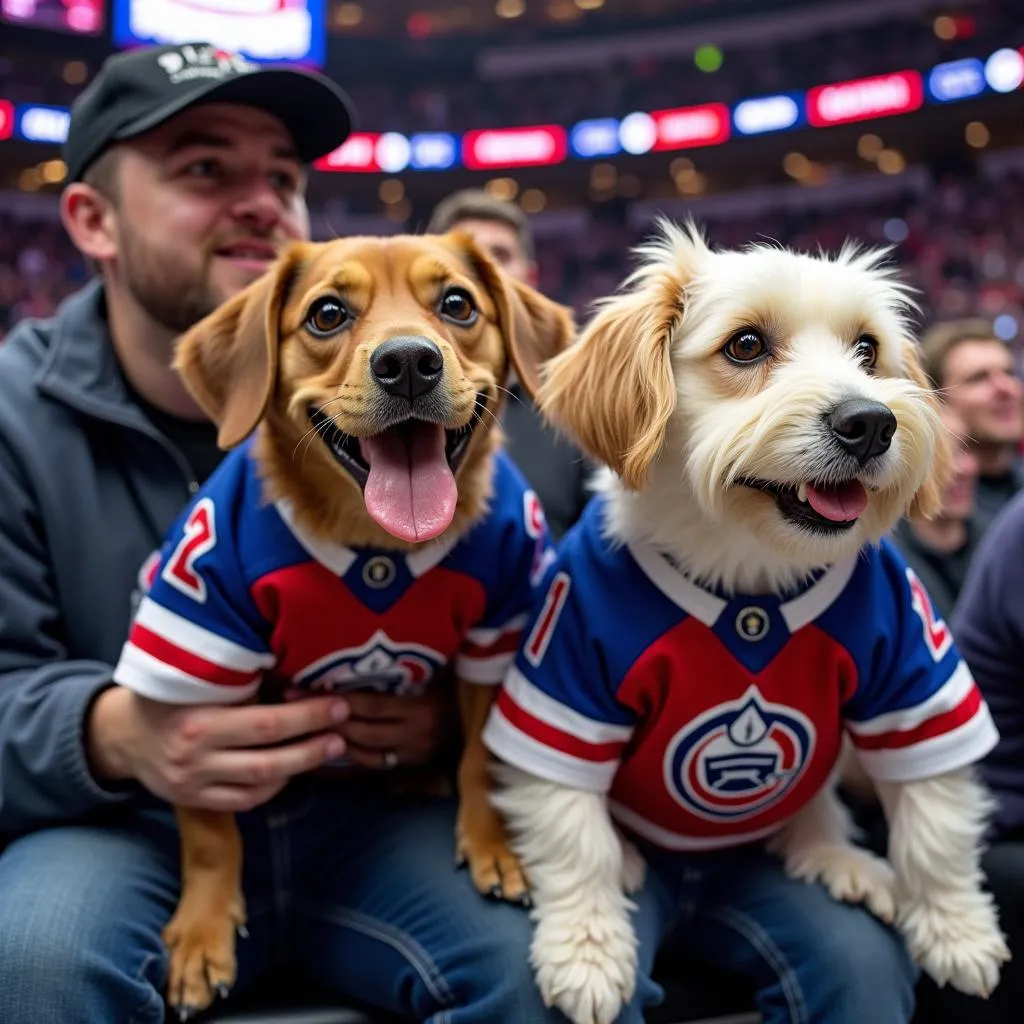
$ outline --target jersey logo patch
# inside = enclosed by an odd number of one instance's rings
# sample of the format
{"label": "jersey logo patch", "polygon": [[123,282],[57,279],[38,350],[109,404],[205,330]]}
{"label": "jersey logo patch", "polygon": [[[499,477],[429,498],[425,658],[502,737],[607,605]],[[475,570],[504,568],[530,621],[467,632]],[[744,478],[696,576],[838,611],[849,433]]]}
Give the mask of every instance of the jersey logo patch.
{"label": "jersey logo patch", "polygon": [[739,636],[748,641],[757,641],[763,639],[768,633],[770,626],[770,620],[768,615],[762,608],[755,606],[749,606],[742,609],[738,614],[736,620],[736,628]]}
{"label": "jersey logo patch", "polygon": [[217,543],[214,502],[208,497],[204,497],[196,503],[184,525],[183,535],[165,565],[161,575],[163,580],[180,592],[198,602],[205,603],[207,596],[207,585],[205,579],[194,568],[196,560],[213,549]]}
{"label": "jersey logo patch", "polygon": [[295,686],[320,692],[335,693],[365,689],[397,695],[419,693],[447,661],[443,654],[423,645],[393,641],[383,630],[377,630],[371,638],[361,646],[338,650],[319,659],[296,674],[293,681]]}
{"label": "jersey logo patch", "polygon": [[951,632],[934,607],[925,587],[911,568],[907,567],[906,572],[911,591],[912,606],[922,622],[925,643],[935,662],[941,661],[952,645],[953,640]]}
{"label": "jersey logo patch", "polygon": [[547,649],[568,595],[571,585],[570,577],[564,572],[559,571],[552,579],[541,611],[527,639],[524,652],[526,658],[534,667],[538,667]]}
{"label": "jersey logo patch", "polygon": [[815,728],[808,718],[795,709],[767,702],[753,685],[739,699],[716,706],[689,723],[670,741],[663,764],[666,789],[680,805],[700,818],[711,821],[738,821],[754,816],[781,799],[792,788],[811,760],[815,743]]}

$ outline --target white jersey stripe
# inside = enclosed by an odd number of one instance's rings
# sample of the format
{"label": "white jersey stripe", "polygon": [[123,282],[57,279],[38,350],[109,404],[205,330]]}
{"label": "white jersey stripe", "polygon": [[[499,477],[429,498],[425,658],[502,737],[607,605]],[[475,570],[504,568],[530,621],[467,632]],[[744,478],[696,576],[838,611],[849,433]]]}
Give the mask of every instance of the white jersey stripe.
{"label": "white jersey stripe", "polygon": [[942,686],[923,702],[908,708],[887,712],[865,721],[847,720],[845,724],[852,736],[875,736],[892,732],[913,730],[929,720],[954,709],[970,694],[975,682],[966,663],[961,659],[952,673]]}
{"label": "white jersey stripe", "polygon": [[633,733],[632,726],[607,723],[592,719],[561,703],[531,683],[521,671],[513,665],[505,679],[505,689],[514,702],[531,715],[562,732],[594,744],[629,741]]}
{"label": "white jersey stripe", "polygon": [[139,624],[181,649],[227,669],[242,672],[255,672],[273,666],[275,660],[270,653],[254,651],[209,630],[169,610],[149,597],[145,597],[140,604],[136,619]]}
{"label": "white jersey stripe", "polygon": [[538,777],[568,787],[601,793],[608,792],[620,763],[619,759],[603,762],[588,761],[557,750],[532,738],[508,721],[497,704],[492,709],[482,735],[483,742],[497,757],[509,764]]}
{"label": "white jersey stripe", "polygon": [[173,667],[129,643],[124,646],[113,676],[114,682],[153,700],[175,704],[236,704],[244,702],[258,690],[260,683],[259,676],[250,684],[232,686],[212,684]]}

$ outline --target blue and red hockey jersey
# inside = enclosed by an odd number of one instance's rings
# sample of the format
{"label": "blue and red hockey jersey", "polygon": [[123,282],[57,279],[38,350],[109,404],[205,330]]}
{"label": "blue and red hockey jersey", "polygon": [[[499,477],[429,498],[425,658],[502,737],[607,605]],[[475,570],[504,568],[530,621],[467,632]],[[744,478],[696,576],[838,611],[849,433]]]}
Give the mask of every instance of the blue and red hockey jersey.
{"label": "blue and red hockey jersey", "polygon": [[962,767],[992,750],[998,735],[978,688],[920,582],[888,541],[830,568],[788,596],[730,597],[698,587],[663,555],[648,546],[610,545],[602,535],[605,500],[597,497],[563,541],[539,591],[524,643],[494,705],[483,736],[491,751],[514,766],[560,784],[608,794],[610,812],[624,827],[669,850],[705,850],[754,841],[776,831],[825,785],[840,753],[842,731],[847,730],[867,771],[878,779],[908,781]]}
{"label": "blue and red hockey jersey", "polygon": [[250,443],[232,451],[183,513],[147,574],[147,585],[114,674],[114,681],[153,699],[175,703],[239,703],[254,695],[266,673],[293,690],[323,692],[369,689],[398,694],[418,693],[443,667],[453,663],[458,677],[469,682],[497,685],[513,660],[532,601],[533,589],[554,555],[540,503],[511,461],[504,454],[496,457],[489,513],[467,533],[453,541],[440,538],[409,553],[345,547],[308,534],[285,502],[265,502]]}

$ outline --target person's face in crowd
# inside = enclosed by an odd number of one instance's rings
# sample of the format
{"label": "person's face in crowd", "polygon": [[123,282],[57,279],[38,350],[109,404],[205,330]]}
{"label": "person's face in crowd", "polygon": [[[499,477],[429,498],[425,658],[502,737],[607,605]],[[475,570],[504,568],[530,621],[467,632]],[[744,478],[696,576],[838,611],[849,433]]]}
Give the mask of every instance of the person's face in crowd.
{"label": "person's face in crowd", "polygon": [[944,518],[965,521],[973,514],[976,486],[979,470],[977,459],[971,450],[966,435],[966,423],[955,409],[947,405],[942,409],[941,418],[946,428],[952,436],[955,448],[951,476],[943,497],[943,509],[942,514]]}
{"label": "person's face in crowd", "polygon": [[946,356],[942,381],[945,401],[958,413],[964,424],[966,434],[973,443],[986,445],[1018,443],[1024,434],[1024,389],[1015,369],[1013,356],[1009,347],[998,340],[968,340],[955,345]]}
{"label": "person's face in crowd", "polygon": [[99,252],[86,252],[110,267],[110,287],[121,287],[157,323],[173,332],[182,333],[264,272],[280,247],[292,240],[309,238],[309,221],[305,198],[305,176],[286,127],[275,117],[249,106],[212,103],[189,109],[149,132],[119,146],[115,194],[108,200]]}
{"label": "person's face in crowd", "polygon": [[469,234],[480,247],[486,251],[505,272],[519,281],[532,286],[536,284],[536,265],[527,259],[515,230],[512,226],[501,222],[474,218],[459,221],[454,227]]}

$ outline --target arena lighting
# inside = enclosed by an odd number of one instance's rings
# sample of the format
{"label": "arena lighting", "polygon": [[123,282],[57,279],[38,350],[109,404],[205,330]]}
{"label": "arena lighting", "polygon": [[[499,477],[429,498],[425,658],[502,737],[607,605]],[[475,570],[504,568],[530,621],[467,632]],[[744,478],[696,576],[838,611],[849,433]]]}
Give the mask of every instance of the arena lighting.
{"label": "arena lighting", "polygon": [[742,101],[734,108],[732,117],[734,130],[744,136],[791,129],[803,122],[803,97],[801,93],[791,92],[753,98]]}
{"label": "arena lighting", "polygon": [[381,136],[373,133],[353,133],[342,146],[315,161],[313,167],[318,170],[334,171],[371,172],[383,170],[377,162],[377,143]]}
{"label": "arena lighting", "polygon": [[611,156],[623,151],[619,136],[620,122],[617,118],[599,118],[581,121],[574,125],[569,134],[569,148],[575,156],[586,159]]}
{"label": "arena lighting", "polygon": [[995,91],[1001,93],[1008,93],[1017,89],[1024,81],[1024,58],[1019,51],[1007,48],[995,51],[986,61],[984,67],[984,75],[989,86]]}
{"label": "arena lighting", "polygon": [[472,170],[529,166],[544,166],[560,163],[566,158],[568,143],[565,129],[557,125],[542,125],[519,128],[474,130],[464,134],[462,141],[462,157],[465,167]]}
{"label": "arena lighting", "polygon": [[68,109],[59,107],[38,105],[21,105],[16,109],[15,134],[19,137],[28,141],[55,144],[62,143],[66,139],[70,114]]}
{"label": "arena lighting", "polygon": [[[505,129],[484,129],[460,135],[442,132],[424,132],[408,136],[398,133],[356,133],[339,149],[315,162],[315,169],[326,171],[396,174],[404,170],[445,170],[460,166],[472,169],[499,170],[522,166],[562,163],[571,144],[573,154],[582,159],[606,158],[621,152],[630,154],[713,145],[729,140],[731,127],[739,135],[786,131],[808,124],[821,127],[900,114],[919,109],[926,95],[931,102],[944,104],[979,95],[977,73],[980,64],[985,85],[980,91],[1011,92],[1024,84],[1024,54],[1004,47],[983,62],[973,57],[935,65],[927,75],[906,71],[820,86],[806,93],[792,92],[746,99],[732,109],[720,104],[649,112],[635,111],[622,119],[598,118],[579,122],[569,130],[553,125]],[[53,145],[63,141],[67,131],[68,109],[37,104],[16,105],[0,97],[0,139],[14,137]],[[798,116],[790,125],[794,105]]]}
{"label": "arena lighting", "polygon": [[725,143],[730,136],[730,110],[725,104],[714,103],[698,106],[655,111],[650,114],[656,129],[656,138],[652,148],[653,152]]}
{"label": "arena lighting", "polygon": [[438,132],[440,133],[418,133],[411,136],[409,141],[411,152],[409,166],[415,170],[447,170],[456,165],[459,157],[459,141],[457,136],[451,133]]}
{"label": "arena lighting", "polygon": [[628,153],[636,155],[649,152],[657,140],[657,128],[653,118],[645,112],[634,112],[624,117],[619,126],[619,139],[622,149]]}
{"label": "arena lighting", "polygon": [[965,58],[936,65],[929,73],[927,79],[927,89],[929,96],[937,102],[943,103],[967,99],[981,94],[986,89],[985,67],[982,61],[976,58]]}
{"label": "arena lighting", "polygon": [[807,96],[807,115],[809,123],[817,128],[912,112],[922,105],[924,92],[921,75],[916,71],[901,71],[885,75],[876,76],[816,87],[809,90]]}

